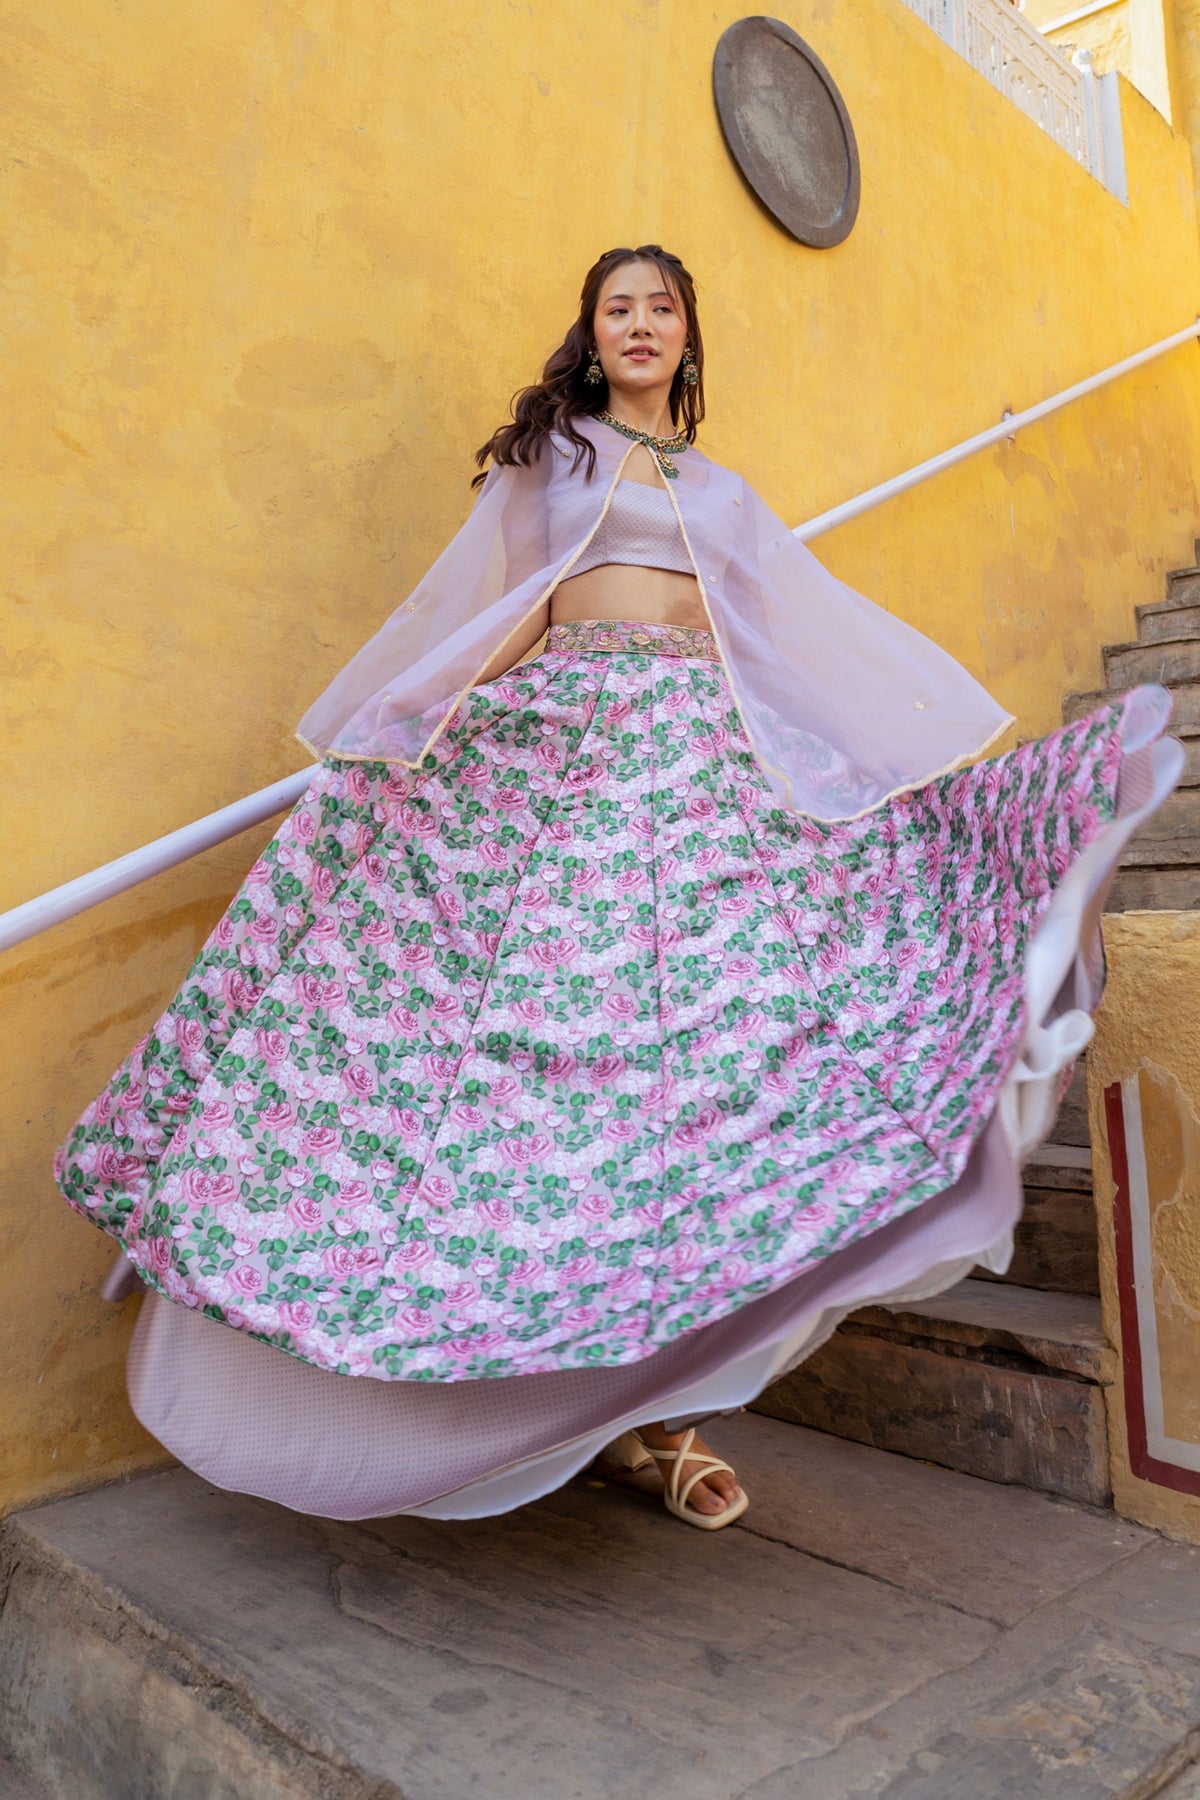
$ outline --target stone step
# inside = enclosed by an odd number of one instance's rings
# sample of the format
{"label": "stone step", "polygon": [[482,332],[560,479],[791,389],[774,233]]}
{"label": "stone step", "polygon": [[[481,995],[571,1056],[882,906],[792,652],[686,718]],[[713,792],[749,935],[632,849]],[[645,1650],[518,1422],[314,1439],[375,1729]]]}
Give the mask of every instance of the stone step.
{"label": "stone step", "polygon": [[[1014,1255],[1008,1270],[1001,1276],[978,1267],[973,1278],[1038,1290],[1087,1295],[1099,1295],[1097,1231],[1093,1198],[1090,1149],[1080,1145],[1049,1144],[1037,1151],[1023,1171],[1024,1211],[1014,1234]],[[1056,1133],[1063,1121],[1060,1112]]]}
{"label": "stone step", "polygon": [[1147,1800],[1194,1754],[1200,1692],[1200,1562],[1189,1549],[1107,1513],[747,1414],[712,1421],[706,1435],[735,1466],[752,1500],[747,1520],[713,1537],[670,1519],[659,1501],[583,1475],[539,1502],[502,1517],[446,1524],[404,1516],[340,1525],[220,1490],[177,1468],[14,1514],[0,1528],[0,1549],[9,1578],[0,1628],[0,1730],[44,1771],[54,1800],[605,1800],[634,1792],[666,1800],[752,1794],[759,1800],[911,1799]]}
{"label": "stone step", "polygon": [[1013,1483],[1097,1505],[1110,1503],[1104,1388],[1114,1377],[1114,1354],[1102,1330],[1099,1300],[1086,1294],[1048,1292],[970,1277],[934,1300],[894,1308],[870,1307],[850,1316],[823,1348],[767,1388],[753,1410],[996,1481]]}
{"label": "stone step", "polygon": [[[1200,685],[1172,687],[1173,705],[1169,730],[1175,735],[1185,737],[1200,735]],[[1112,690],[1067,694],[1063,704],[1063,724],[1069,724],[1096,711],[1099,707],[1117,698],[1129,688],[1130,683],[1117,683]]]}
{"label": "stone step", "polygon": [[1200,791],[1191,788],[1175,790],[1164,799],[1147,822],[1131,841],[1131,847],[1149,842],[1178,844],[1186,842],[1200,843]]}
{"label": "stone step", "polygon": [[0,1800],[58,1800],[51,1790],[25,1768],[0,1754]]}
{"label": "stone step", "polygon": [[1200,600],[1200,568],[1192,567],[1167,572],[1168,604],[1188,604],[1193,601]]}
{"label": "stone step", "polygon": [[1148,645],[1135,643],[1103,647],[1102,655],[1106,682],[1108,688],[1122,690],[1143,683],[1156,683],[1169,686],[1200,681],[1200,641],[1180,641]]}
{"label": "stone step", "polygon": [[1200,583],[1193,596],[1188,602],[1173,597],[1167,601],[1136,607],[1137,624],[1137,642],[1144,645],[1200,638]]}
{"label": "stone step", "polygon": [[[1045,1142],[1033,1152],[1025,1166],[1026,1172],[1035,1171],[1043,1185],[1091,1189],[1093,1163],[1090,1138],[1084,1140],[1064,1139],[1056,1121],[1054,1140]],[[1077,1102],[1082,1105],[1084,1124],[1086,1128],[1086,1070],[1081,1060],[1073,1076],[1067,1099],[1081,1086],[1084,1091]]]}
{"label": "stone step", "polygon": [[1192,867],[1146,868],[1122,867],[1115,876],[1106,904],[1106,912],[1147,911],[1180,911],[1200,909],[1200,863]]}
{"label": "stone step", "polygon": [[1128,843],[1122,859],[1121,869],[1142,869],[1181,870],[1200,865],[1200,837],[1153,838],[1139,834]]}

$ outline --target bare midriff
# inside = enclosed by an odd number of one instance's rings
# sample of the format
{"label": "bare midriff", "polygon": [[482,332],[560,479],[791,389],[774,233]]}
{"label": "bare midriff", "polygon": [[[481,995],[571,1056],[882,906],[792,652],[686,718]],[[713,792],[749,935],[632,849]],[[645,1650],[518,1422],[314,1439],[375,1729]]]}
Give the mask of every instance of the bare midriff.
{"label": "bare midriff", "polygon": [[623,564],[603,564],[559,582],[550,599],[550,624],[579,619],[620,619],[710,630],[710,625],[695,577],[678,571]]}

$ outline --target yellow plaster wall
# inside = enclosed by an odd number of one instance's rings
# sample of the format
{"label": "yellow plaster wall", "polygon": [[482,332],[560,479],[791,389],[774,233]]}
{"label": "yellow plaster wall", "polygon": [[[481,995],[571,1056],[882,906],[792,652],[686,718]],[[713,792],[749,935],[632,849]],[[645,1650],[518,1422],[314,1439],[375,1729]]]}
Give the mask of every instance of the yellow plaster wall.
{"label": "yellow plaster wall", "polygon": [[[1089,1110],[1099,1234],[1102,1305],[1105,1330],[1119,1351],[1123,1347],[1112,1221],[1114,1186],[1103,1095],[1110,1084],[1138,1076],[1147,1170],[1152,1275],[1151,1290],[1161,1365],[1164,1428],[1169,1436],[1200,1446],[1200,1115],[1200,917],[1193,912],[1114,914],[1104,922],[1109,977],[1088,1059]],[[1133,1475],[1129,1463],[1123,1383],[1120,1378],[1107,1389],[1114,1502],[1121,1513],[1191,1542],[1200,1542],[1200,1499]]]}
{"label": "yellow plaster wall", "polygon": [[[1116,71],[1131,79],[1134,71],[1128,0],[1122,0],[1121,4],[1046,34],[1051,43],[1069,57],[1078,48],[1091,52],[1095,73],[1102,74]],[[1066,10],[1057,0],[1050,0],[1039,9],[1048,19],[1059,16]],[[1042,23],[1031,5],[1027,10],[1034,23]]]}
{"label": "yellow plaster wall", "polygon": [[[120,7],[50,0],[35,8],[0,5],[4,443],[4,802],[0,905],[22,900],[301,765],[291,727],[309,700],[426,567],[467,512],[472,453],[563,331],[587,263],[612,243],[663,240],[697,273],[709,354],[709,452],[744,472],[788,521],[799,521],[1186,323],[1196,312],[1200,272],[1187,148],[1131,89],[1124,92],[1131,207],[1121,206],[895,0],[798,0],[781,11],[834,70],[855,122],[863,161],[863,208],[850,240],[828,253],[796,245],[758,208],[724,150],[711,99],[712,48],[739,8],[680,0],[462,0],[453,7],[368,0],[127,0]],[[1133,604],[1161,597],[1163,570],[1188,561],[1200,521],[1200,349],[1183,350],[818,544],[835,571],[939,638],[1019,714],[1023,734],[1054,727],[1063,690],[1098,685],[1100,644],[1130,636]],[[112,1310],[94,1296],[109,1246],[58,1199],[48,1172],[54,1144],[171,994],[265,829],[50,934],[0,963],[3,1196],[0,1214],[0,1505],[44,1494],[157,1457],[124,1408],[121,1362],[134,1305]]]}
{"label": "yellow plaster wall", "polygon": [[1200,197],[1200,0],[1174,0],[1175,73],[1177,108],[1176,125],[1191,145],[1197,192]]}

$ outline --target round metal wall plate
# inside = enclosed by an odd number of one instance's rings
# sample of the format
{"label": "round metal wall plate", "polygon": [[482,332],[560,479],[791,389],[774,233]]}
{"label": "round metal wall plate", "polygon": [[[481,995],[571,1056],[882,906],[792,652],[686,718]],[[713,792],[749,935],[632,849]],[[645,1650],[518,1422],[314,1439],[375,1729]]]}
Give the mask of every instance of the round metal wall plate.
{"label": "round metal wall plate", "polygon": [[750,16],[731,24],[718,40],[713,63],[714,96],[722,131],[730,152],[753,192],[775,219],[797,240],[812,247],[832,247],[845,239],[854,225],[860,198],[860,168],[856,140],[848,112],[833,79],[816,53],[786,24],[766,16]]}

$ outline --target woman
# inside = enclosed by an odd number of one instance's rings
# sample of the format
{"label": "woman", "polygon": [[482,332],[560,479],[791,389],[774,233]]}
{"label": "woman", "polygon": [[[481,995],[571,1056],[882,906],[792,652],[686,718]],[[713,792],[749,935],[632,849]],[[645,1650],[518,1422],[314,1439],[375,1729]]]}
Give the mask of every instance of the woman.
{"label": "woman", "polygon": [[1004,1269],[1020,1204],[1019,1159],[1044,1138],[1102,985],[1099,909],[1123,843],[1178,779],[1181,747],[1162,737],[1169,697],[1144,687],[1078,724],[966,768],[1012,721],[953,659],[827,574],[740,477],[702,455],[703,353],[692,279],[677,258],[652,245],[607,252],[587,274],[577,322],[476,460],[491,464],[469,519],[417,588],[308,711],[299,736],[324,759],[313,785],[258,861],[164,1015],[85,1113],[55,1162],[67,1201],[120,1241],[127,1259],[109,1293],[149,1287],[128,1362],[134,1410],[179,1458],[214,1482],[343,1519],[405,1510],[443,1518],[495,1513],[549,1490],[590,1461],[637,1484],[653,1478],[676,1516],[711,1530],[746,1510],[734,1473],[694,1434],[697,1421],[744,1404],[863,1304],[937,1293],[979,1264]]}

